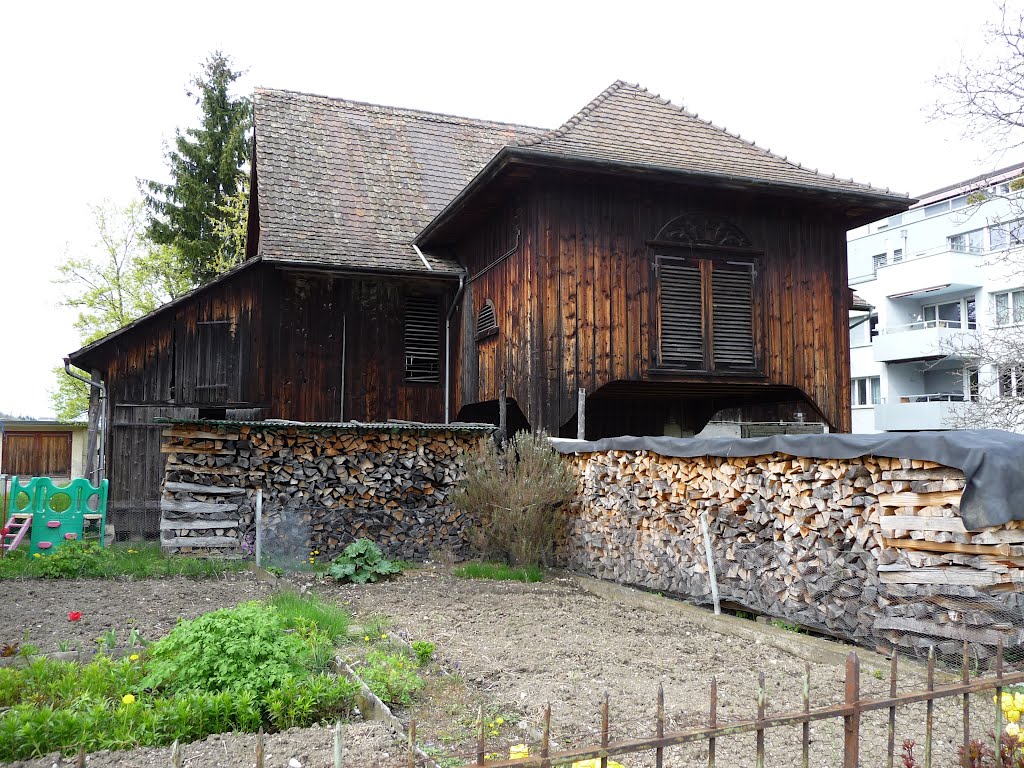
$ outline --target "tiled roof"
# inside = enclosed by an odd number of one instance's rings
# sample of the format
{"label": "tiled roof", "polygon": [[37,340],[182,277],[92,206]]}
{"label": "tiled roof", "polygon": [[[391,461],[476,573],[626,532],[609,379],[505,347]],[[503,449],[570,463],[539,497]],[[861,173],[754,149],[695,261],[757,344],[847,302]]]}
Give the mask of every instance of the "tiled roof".
{"label": "tiled roof", "polygon": [[515,144],[532,152],[573,159],[640,165],[663,169],[799,187],[836,193],[849,193],[903,199],[907,196],[818,172],[790,161],[700,118],[696,115],[635,85],[618,80],[560,128],[543,134],[523,137]]}
{"label": "tiled roof", "polygon": [[[257,89],[255,96],[256,171],[260,228],[259,255],[266,261],[286,261],[378,270],[426,271],[411,244],[415,235],[450,202],[502,147],[518,139],[542,133],[541,129],[368,104],[280,90]],[[438,271],[458,271],[454,263],[430,257],[431,266]]]}

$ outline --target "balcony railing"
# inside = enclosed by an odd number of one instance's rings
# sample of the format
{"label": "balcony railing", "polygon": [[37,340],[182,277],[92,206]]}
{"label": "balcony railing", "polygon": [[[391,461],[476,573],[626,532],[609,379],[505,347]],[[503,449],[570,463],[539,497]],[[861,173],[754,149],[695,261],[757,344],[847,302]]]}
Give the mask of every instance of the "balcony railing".
{"label": "balcony railing", "polygon": [[[973,394],[969,397],[962,392],[946,392],[944,393],[932,393],[905,395],[900,395],[895,397],[891,402],[904,404],[909,403],[946,402],[965,402],[969,400],[978,400],[977,394]],[[887,401],[883,398],[882,402],[883,404]]]}
{"label": "balcony railing", "polygon": [[880,335],[904,333],[912,331],[934,328],[977,330],[977,321],[947,320],[938,319],[940,320],[931,320],[917,321],[907,324],[891,326],[878,330]]}

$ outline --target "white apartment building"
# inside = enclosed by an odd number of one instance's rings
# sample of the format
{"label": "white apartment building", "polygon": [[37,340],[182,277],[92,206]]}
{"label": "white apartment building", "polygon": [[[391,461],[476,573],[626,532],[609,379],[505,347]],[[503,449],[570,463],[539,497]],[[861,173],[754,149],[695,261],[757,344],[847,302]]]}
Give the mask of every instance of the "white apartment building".
{"label": "white apartment building", "polygon": [[1014,180],[1024,175],[1024,163],[925,194],[906,212],[848,232],[849,284],[861,301],[851,314],[852,431],[856,433],[948,429],[956,412],[963,413],[968,400],[990,397],[1024,396],[1024,379],[1020,368],[986,365],[961,350],[970,337],[988,328],[1024,323],[1024,269],[1007,269],[1007,251],[1012,244],[1024,242],[1024,192]]}

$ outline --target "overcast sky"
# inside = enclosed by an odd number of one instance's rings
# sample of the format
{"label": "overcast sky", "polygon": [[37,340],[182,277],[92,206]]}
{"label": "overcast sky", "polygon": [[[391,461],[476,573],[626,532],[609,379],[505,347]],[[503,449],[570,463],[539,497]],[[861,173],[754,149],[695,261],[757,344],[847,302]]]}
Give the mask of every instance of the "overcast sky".
{"label": "overcast sky", "polygon": [[164,178],[163,144],[198,117],[183,89],[210,50],[222,49],[247,71],[239,90],[264,86],[555,128],[617,78],[636,82],[775,152],[830,173],[915,194],[1024,158],[993,155],[990,148],[961,141],[959,126],[928,121],[928,107],[940,96],[930,81],[980,49],[984,24],[995,16],[993,3],[958,0],[827,2],[614,2],[417,3],[195,2],[114,4],[19,3],[6,7],[0,39],[0,63],[6,95],[0,114],[0,214],[3,272],[0,323],[4,335],[0,411],[45,417],[50,411],[51,368],[79,345],[71,311],[57,307],[62,288],[51,283],[65,253],[86,253],[96,241],[87,206],[107,199],[123,205],[137,195],[136,178]]}

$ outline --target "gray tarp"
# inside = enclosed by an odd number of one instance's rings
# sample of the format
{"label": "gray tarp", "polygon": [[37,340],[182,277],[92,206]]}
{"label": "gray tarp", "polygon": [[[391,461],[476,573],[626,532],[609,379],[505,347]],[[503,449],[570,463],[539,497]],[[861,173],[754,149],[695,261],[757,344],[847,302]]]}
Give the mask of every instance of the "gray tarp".
{"label": "gray tarp", "polygon": [[560,453],[582,453],[615,450],[647,450],[669,457],[717,457],[770,455],[775,453],[803,457],[830,459],[847,459],[869,455],[930,461],[962,470],[967,481],[961,501],[960,514],[966,529],[974,530],[1003,524],[1010,520],[1024,520],[1024,436],[999,430],[965,430],[959,431],[874,434],[827,434],[783,435],[759,438],[691,438],[623,436],[592,441],[554,438],[551,442]]}

